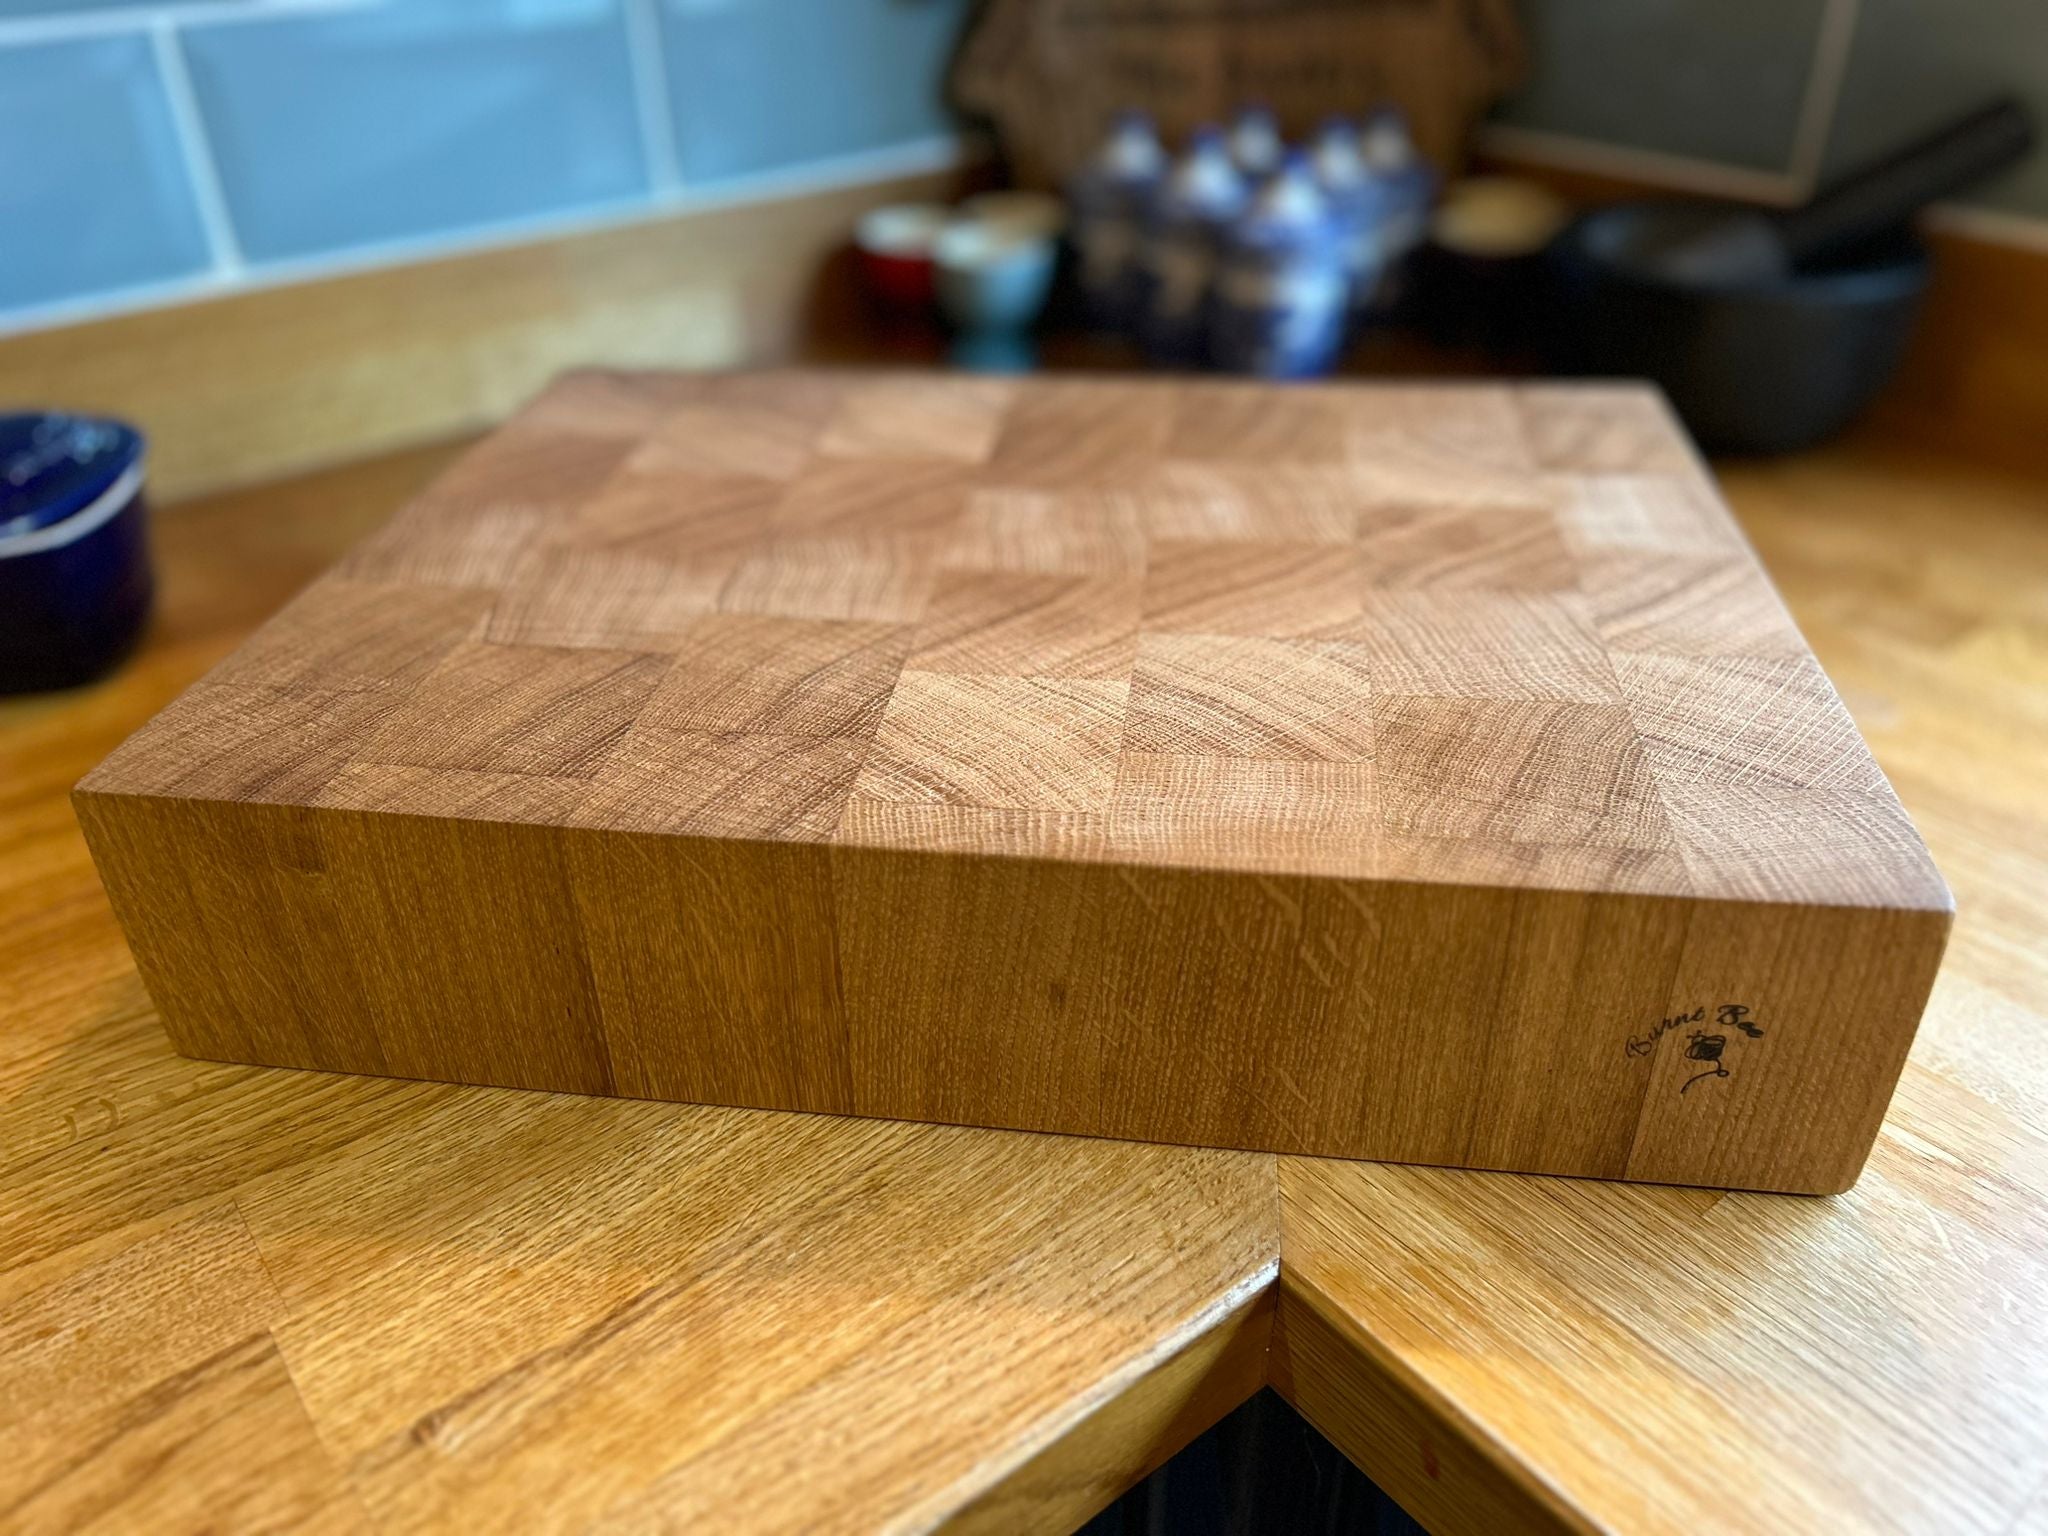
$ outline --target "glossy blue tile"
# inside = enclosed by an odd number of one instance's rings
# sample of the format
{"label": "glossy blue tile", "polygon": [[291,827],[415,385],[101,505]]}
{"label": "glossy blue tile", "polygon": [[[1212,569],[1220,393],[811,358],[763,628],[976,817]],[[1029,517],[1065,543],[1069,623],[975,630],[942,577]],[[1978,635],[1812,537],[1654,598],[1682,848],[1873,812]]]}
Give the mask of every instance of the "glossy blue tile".
{"label": "glossy blue tile", "polygon": [[173,122],[148,43],[140,37],[116,36],[0,49],[0,272],[0,309],[12,309],[175,278],[205,269],[210,258],[174,134]]}
{"label": "glossy blue tile", "polygon": [[192,28],[185,35],[190,70],[244,252],[253,260],[301,257],[376,242],[486,226],[643,195],[648,186],[619,0],[390,0],[368,7]]}
{"label": "glossy blue tile", "polygon": [[1522,9],[1533,55],[1529,81],[1496,114],[1508,123],[1634,148],[1771,172],[1787,170],[1816,45],[1825,0],[1527,0]]}
{"label": "glossy blue tile", "polygon": [[944,134],[953,128],[942,102],[943,74],[970,5],[964,0],[661,0],[662,31],[681,173],[690,182],[765,171]]}
{"label": "glossy blue tile", "polygon": [[[0,18],[46,17],[116,9],[133,9],[137,0],[0,0]],[[241,0],[242,4],[252,0]]]}
{"label": "glossy blue tile", "polygon": [[[2048,135],[2048,4],[2033,0],[1864,0],[1858,13],[1823,172],[1825,178],[1843,174],[1998,95],[2011,93],[2026,101],[2044,135]],[[1971,191],[1962,201],[2011,213],[2048,218],[2048,149],[2038,149],[2022,164]]]}

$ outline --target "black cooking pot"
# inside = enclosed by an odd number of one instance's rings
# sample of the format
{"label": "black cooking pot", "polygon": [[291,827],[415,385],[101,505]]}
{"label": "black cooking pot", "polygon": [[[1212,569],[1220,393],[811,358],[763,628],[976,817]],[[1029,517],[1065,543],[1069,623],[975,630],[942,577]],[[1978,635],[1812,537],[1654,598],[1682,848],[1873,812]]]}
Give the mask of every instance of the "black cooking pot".
{"label": "black cooking pot", "polygon": [[1706,230],[1724,215],[1700,203],[1646,202],[1609,206],[1584,215],[1562,232],[1546,254],[1551,301],[1542,310],[1543,351],[1549,368],[1563,373],[1647,377],[1661,386],[1703,447],[1721,452],[1782,452],[1811,445],[1845,426],[1888,381],[1901,358],[1930,275],[1930,255],[1919,239],[1904,227],[1878,236],[1820,266],[1728,282],[1674,284],[1655,273],[1655,254]]}

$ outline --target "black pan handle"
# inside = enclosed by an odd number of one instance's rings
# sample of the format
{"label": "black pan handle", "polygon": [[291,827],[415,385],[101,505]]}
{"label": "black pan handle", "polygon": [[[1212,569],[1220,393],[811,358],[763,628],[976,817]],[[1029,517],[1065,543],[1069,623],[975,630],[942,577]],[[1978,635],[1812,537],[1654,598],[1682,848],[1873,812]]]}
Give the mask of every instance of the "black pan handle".
{"label": "black pan handle", "polygon": [[1825,261],[1908,219],[1915,211],[2023,158],[2034,146],[2032,119],[2020,103],[2008,97],[1981,108],[1922,140],[1853,173],[1800,208],[1781,215],[1777,223],[1788,254],[1796,265]]}

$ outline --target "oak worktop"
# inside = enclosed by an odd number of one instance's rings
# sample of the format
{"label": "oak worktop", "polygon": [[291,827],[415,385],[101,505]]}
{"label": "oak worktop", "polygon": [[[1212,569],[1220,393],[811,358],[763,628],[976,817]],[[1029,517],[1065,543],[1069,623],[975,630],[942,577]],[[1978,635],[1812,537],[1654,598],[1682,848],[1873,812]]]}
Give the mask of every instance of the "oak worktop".
{"label": "oak worktop", "polygon": [[2048,1525],[2048,1068],[2038,1048],[2048,987],[2048,495],[2041,486],[1868,444],[1723,474],[1737,514],[1956,891],[1951,950],[1868,1169],[1848,1194],[1822,1199],[1611,1185],[211,1065],[173,1056],[116,929],[65,798],[74,780],[450,459],[431,449],[173,510],[159,522],[165,608],[145,652],[109,685],[0,711],[0,1401],[0,1526],[23,1530],[653,1528],[704,1530],[1067,1529],[1268,1379],[1432,1529],[2012,1530]]}

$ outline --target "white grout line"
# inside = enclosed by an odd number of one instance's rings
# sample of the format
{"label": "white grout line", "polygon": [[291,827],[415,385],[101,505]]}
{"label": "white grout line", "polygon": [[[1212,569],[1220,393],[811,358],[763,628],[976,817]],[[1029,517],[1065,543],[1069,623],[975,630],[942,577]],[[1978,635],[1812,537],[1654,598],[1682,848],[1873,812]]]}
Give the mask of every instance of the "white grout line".
{"label": "white grout line", "polygon": [[1834,123],[1859,15],[1861,0],[1827,0],[1818,26],[1814,54],[1788,161],[1788,172],[1803,199],[1816,191]]}
{"label": "white grout line", "polygon": [[40,44],[149,30],[165,22],[181,26],[258,22],[287,16],[369,8],[390,0],[190,0],[186,3],[132,6],[0,19],[0,47]]}
{"label": "white grout line", "polygon": [[521,245],[655,223],[675,216],[739,207],[955,168],[984,151],[978,140],[947,135],[673,191],[667,194],[542,215],[488,226],[383,242],[346,251],[243,266],[231,273],[215,272],[0,312],[0,338],[112,318],[131,313]]}
{"label": "white grout line", "polygon": [[177,31],[169,17],[160,17],[151,25],[150,40],[173,120],[175,137],[218,277],[231,280],[241,272],[244,262]]}
{"label": "white grout line", "polygon": [[650,179],[658,197],[681,186],[683,181],[676,153],[676,134],[657,10],[660,0],[624,0],[623,15],[638,120]]}
{"label": "white grout line", "polygon": [[1799,190],[1789,174],[1758,170],[1585,139],[1576,136],[1500,123],[1487,123],[1480,130],[1481,147],[1503,154],[1586,173],[1655,184],[1715,196],[1775,204],[1794,202]]}

